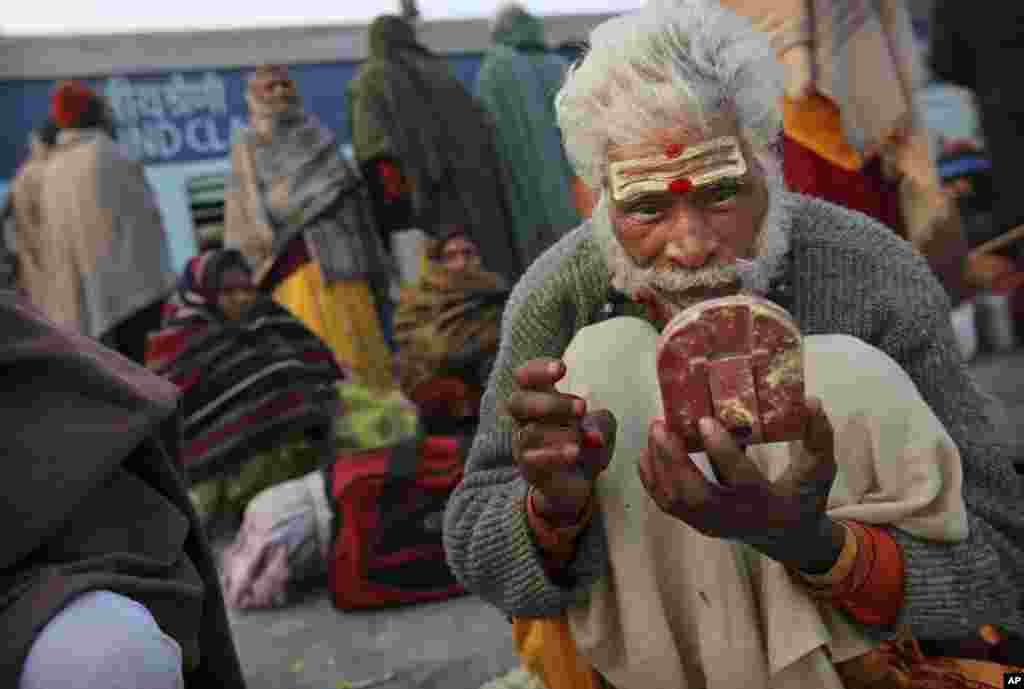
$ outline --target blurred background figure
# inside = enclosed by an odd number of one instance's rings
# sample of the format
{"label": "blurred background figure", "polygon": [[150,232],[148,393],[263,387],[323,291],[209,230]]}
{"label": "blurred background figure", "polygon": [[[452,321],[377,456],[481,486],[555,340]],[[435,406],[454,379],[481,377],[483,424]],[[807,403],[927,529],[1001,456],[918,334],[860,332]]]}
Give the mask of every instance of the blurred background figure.
{"label": "blurred background figure", "polygon": [[44,272],[45,258],[52,258],[54,249],[48,246],[40,206],[40,186],[46,160],[56,141],[58,128],[50,118],[34,130],[29,136],[29,155],[17,172],[12,182],[3,212],[3,245],[6,253],[4,258],[6,274],[4,286],[15,288],[27,295],[32,302],[38,305],[44,302],[49,278]]}
{"label": "blurred background figure", "polygon": [[785,69],[784,134],[784,171],[788,186],[794,191],[812,195],[873,216],[910,241],[926,257],[955,304],[964,297],[963,273],[967,247],[957,209],[942,189],[924,122],[914,100],[925,79],[925,71],[914,38],[908,10],[903,0],[832,2],[828,0],[722,0],[723,5],[749,18],[756,28],[768,34]]}
{"label": "blurred background figure", "polygon": [[159,326],[162,303],[175,284],[168,243],[157,201],[146,178],[142,164],[128,156],[112,139],[113,123],[109,106],[86,85],[76,82],[63,82],[53,90],[50,115],[59,132],[39,180],[41,231],[39,270],[47,276],[45,288],[33,300],[52,320],[97,339],[136,362],[143,363],[147,333]]}
{"label": "blurred background figure", "polygon": [[182,391],[184,447],[183,462],[193,501],[203,523],[212,526],[217,521],[236,525],[248,501],[266,487],[299,477],[333,459],[333,426],[340,407],[336,386],[350,377],[324,343],[284,308],[255,288],[247,260],[236,250],[209,250],[190,260],[175,295],[166,304],[163,328],[151,336],[147,356],[147,367],[176,384]]}
{"label": "blurred background figure", "polygon": [[6,426],[0,444],[6,474],[0,501],[0,518],[7,525],[0,557],[0,623],[5,641],[0,646],[0,686],[13,689],[109,689],[120,686],[141,689],[245,688],[212,554],[184,491],[177,465],[180,456],[178,402],[174,387],[86,336],[50,322],[20,294],[0,290],[0,410]]}
{"label": "blurred background figure", "polygon": [[391,353],[384,336],[379,302],[387,299],[388,260],[378,236],[368,200],[360,194],[361,181],[355,169],[349,167],[337,147],[336,137],[303,109],[296,86],[284,67],[268,66],[256,70],[248,81],[246,97],[251,125],[231,146],[232,184],[225,196],[225,246],[239,249],[251,266],[256,284],[269,292],[329,346],[339,360],[351,366],[356,380],[377,390],[393,389]]}
{"label": "blurred background figure", "polygon": [[572,184],[575,176],[565,154],[555,115],[554,99],[569,66],[565,59],[547,48],[542,23],[514,1],[503,6],[494,18],[492,32],[493,45],[484,57],[477,78],[476,93],[495,121],[499,151],[508,166],[509,180],[508,194],[515,238],[525,265],[529,265],[538,255],[566,232],[579,224],[582,219],[574,204]]}
{"label": "blurred background figure", "polygon": [[[1010,66],[1022,64],[1024,57],[1024,6],[1018,3],[987,6],[981,11],[970,3],[935,0],[931,25],[930,63],[937,78],[972,90],[979,105],[983,132],[992,169],[992,228],[987,239],[1000,235],[1024,223],[1024,198],[1017,187],[1016,166],[1024,156],[1024,97],[1017,85],[1017,77]],[[1019,258],[1024,256],[1019,240],[1003,253]]]}
{"label": "blurred background figure", "polygon": [[449,227],[426,245],[427,268],[414,286],[402,290],[395,324],[401,386],[404,394],[418,406],[422,426],[428,435],[474,434],[481,396],[497,351],[502,310],[509,293],[508,283],[499,275],[484,268],[476,245],[460,227]]}
{"label": "blurred background figure", "polygon": [[497,151],[494,131],[485,110],[449,69],[448,64],[417,42],[413,26],[398,16],[385,15],[376,18],[369,27],[369,56],[349,85],[348,102],[355,155],[370,186],[382,231],[385,235],[414,226],[432,235],[445,225],[461,225],[479,248],[485,267],[515,281],[524,268],[513,234],[514,226],[506,198],[504,165]]}

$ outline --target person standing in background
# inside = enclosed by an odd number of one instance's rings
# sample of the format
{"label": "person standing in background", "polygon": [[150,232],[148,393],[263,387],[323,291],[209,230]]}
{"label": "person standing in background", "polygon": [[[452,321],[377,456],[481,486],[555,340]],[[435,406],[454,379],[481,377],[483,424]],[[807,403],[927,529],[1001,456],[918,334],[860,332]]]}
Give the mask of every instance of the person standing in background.
{"label": "person standing in background", "polygon": [[48,253],[45,248],[45,234],[40,207],[40,179],[45,169],[45,162],[56,141],[57,126],[48,118],[45,123],[31,133],[29,143],[29,156],[17,172],[11,185],[4,211],[3,241],[7,274],[6,285],[17,289],[26,294],[35,304],[45,302],[44,294],[48,284],[48,279],[41,269],[43,257]]}
{"label": "person standing in background", "polygon": [[721,0],[722,5],[750,19],[757,30],[765,32],[785,69],[784,128],[784,171],[789,188],[871,215],[912,243],[927,259],[955,304],[964,296],[963,277],[967,248],[958,211],[942,191],[930,145],[927,128],[914,100],[927,75],[913,33],[909,12],[903,0],[832,2],[825,0]]}
{"label": "person standing in background", "polygon": [[513,234],[513,222],[506,194],[506,171],[496,146],[494,129],[484,108],[452,73],[446,63],[417,42],[414,27],[401,17],[385,15],[377,17],[369,27],[369,57],[348,87],[349,120],[352,126],[354,154],[370,186],[383,234],[414,227],[434,236],[441,228],[456,225],[464,227],[481,252],[484,266],[514,282],[524,268]]}
{"label": "person standing in background", "polygon": [[508,164],[510,197],[515,236],[523,261],[527,265],[566,232],[577,226],[582,219],[574,204],[572,184],[575,177],[565,153],[556,119],[554,99],[568,68],[566,60],[546,47],[542,22],[531,15],[519,4],[513,2],[503,6],[494,19],[492,29],[493,45],[483,59],[476,83],[477,94],[496,124],[498,150]]}
{"label": "person standing in background", "polygon": [[113,123],[107,103],[85,84],[73,81],[58,83],[51,100],[51,117],[60,131],[40,178],[40,214],[46,237],[44,254],[40,256],[39,273],[46,276],[47,287],[37,304],[53,321],[95,338],[141,365],[144,360],[146,334],[159,326],[161,305],[176,284],[167,237],[157,202],[140,162],[128,156],[112,139]]}
{"label": "person standing in background", "polygon": [[376,300],[386,299],[389,275],[388,260],[376,232],[372,210],[361,179],[342,157],[334,135],[303,109],[294,81],[283,66],[264,66],[250,76],[246,95],[251,125],[231,146],[233,181],[225,196],[225,247],[240,250],[252,268],[256,285],[267,290],[331,348],[338,360],[350,365],[357,381],[377,390],[393,390],[391,352],[384,337]]}

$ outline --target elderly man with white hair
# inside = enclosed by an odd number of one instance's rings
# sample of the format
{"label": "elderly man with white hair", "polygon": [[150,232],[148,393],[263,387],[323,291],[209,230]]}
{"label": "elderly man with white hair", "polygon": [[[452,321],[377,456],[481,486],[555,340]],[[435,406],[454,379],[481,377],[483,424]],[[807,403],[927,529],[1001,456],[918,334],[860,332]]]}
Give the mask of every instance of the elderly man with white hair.
{"label": "elderly man with white hair", "polygon": [[[864,683],[901,665],[917,686],[969,672],[965,664],[945,666],[893,641],[898,631],[930,642],[933,656],[991,623],[1005,639],[1024,633],[1024,517],[1020,506],[1024,494],[988,399],[969,376],[950,329],[948,300],[924,260],[905,242],[868,217],[785,189],[779,174],[781,72],[767,41],[742,18],[706,0],[657,0],[594,29],[589,52],[568,76],[556,102],[566,147],[578,173],[601,196],[592,218],[540,256],[518,283],[505,311],[500,349],[463,481],[449,502],[444,527],[449,562],[460,581],[517,621],[561,620],[573,647],[604,683],[623,689],[693,689],[888,686]],[[767,312],[782,306],[800,329],[805,393],[790,442],[752,443],[715,413],[684,438],[662,405],[659,336],[664,325],[687,307],[719,304],[735,294]]]}

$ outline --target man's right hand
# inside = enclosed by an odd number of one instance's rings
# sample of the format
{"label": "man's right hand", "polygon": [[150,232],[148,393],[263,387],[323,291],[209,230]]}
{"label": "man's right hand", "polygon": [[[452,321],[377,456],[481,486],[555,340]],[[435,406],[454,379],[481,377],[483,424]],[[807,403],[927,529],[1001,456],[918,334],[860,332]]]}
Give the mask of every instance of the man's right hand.
{"label": "man's right hand", "polygon": [[584,399],[556,391],[555,385],[566,373],[565,363],[556,359],[534,359],[519,367],[514,374],[519,388],[507,400],[505,408],[515,423],[516,427],[513,449],[515,461],[524,479],[534,490],[534,506],[540,516],[556,525],[574,524],[591,496],[595,479],[609,465],[614,447],[616,421],[607,409],[588,414]]}

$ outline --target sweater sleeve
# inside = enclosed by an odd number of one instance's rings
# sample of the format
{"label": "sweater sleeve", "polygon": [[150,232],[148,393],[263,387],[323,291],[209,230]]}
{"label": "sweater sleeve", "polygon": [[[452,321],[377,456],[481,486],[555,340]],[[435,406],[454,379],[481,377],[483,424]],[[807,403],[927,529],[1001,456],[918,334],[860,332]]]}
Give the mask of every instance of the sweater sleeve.
{"label": "sweater sleeve", "polygon": [[896,270],[888,270],[888,309],[880,337],[881,347],[903,365],[960,450],[963,467],[963,493],[968,514],[969,538],[956,544],[927,542],[895,529],[890,531],[902,550],[905,563],[904,602],[896,624],[908,624],[916,636],[938,640],[970,637],[984,623],[998,624],[1019,634],[1024,633],[1024,506],[1024,481],[1014,472],[1012,449],[998,422],[1001,412],[995,401],[980,390],[959,352],[952,329],[948,299],[923,259],[915,253]]}
{"label": "sweater sleeve", "polygon": [[557,615],[571,605],[584,602],[591,583],[606,570],[608,561],[600,512],[579,535],[575,554],[555,583],[549,575],[545,555],[534,539],[524,504],[528,488],[512,459],[512,423],[499,409],[514,387],[513,371],[527,361],[540,357],[561,357],[573,333],[584,324],[581,305],[574,295],[578,282],[590,279],[595,285],[601,283],[600,271],[582,269],[571,261],[585,235],[577,229],[536,260],[513,291],[504,314],[499,354],[482,402],[480,425],[467,464],[465,477],[450,498],[445,517],[444,540],[449,564],[460,583],[510,616],[544,617]]}

